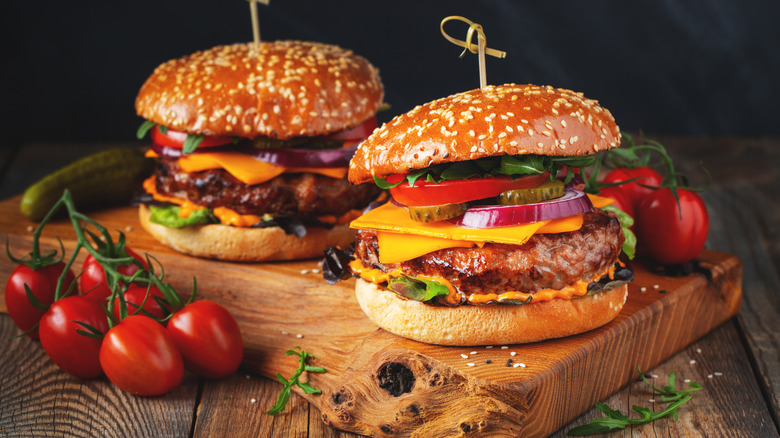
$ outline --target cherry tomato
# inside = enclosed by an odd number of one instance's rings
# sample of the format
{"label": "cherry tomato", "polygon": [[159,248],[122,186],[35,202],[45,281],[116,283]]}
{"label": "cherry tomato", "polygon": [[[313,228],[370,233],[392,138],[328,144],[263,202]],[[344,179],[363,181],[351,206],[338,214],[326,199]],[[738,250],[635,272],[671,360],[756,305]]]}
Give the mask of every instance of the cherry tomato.
{"label": "cherry tomato", "polygon": [[709,218],[705,203],[697,193],[683,189],[677,189],[679,200],[679,207],[670,189],[664,188],[655,191],[646,197],[637,211],[637,233],[638,241],[651,257],[664,264],[683,264],[689,262],[699,255],[705,244],[709,228]]}
{"label": "cherry tomato", "polygon": [[635,211],[629,197],[617,186],[612,186],[601,188],[599,192],[599,196],[609,198],[615,201],[612,205],[622,210],[633,218]]}
{"label": "cherry tomato", "polygon": [[86,328],[74,321],[80,321],[93,327],[105,334],[109,330],[107,316],[99,303],[92,299],[79,295],[74,295],[54,302],[41,319],[39,331],[41,344],[51,360],[64,371],[79,378],[93,378],[102,374],[99,358],[101,339],[96,339],[77,333],[77,329],[88,332]]}
{"label": "cherry tomato", "polygon": [[[404,205],[417,206],[426,206],[459,203],[497,196],[507,190],[529,188],[539,185],[550,176],[545,173],[540,175],[531,175],[513,179],[507,176],[497,177],[476,178],[461,180],[446,180],[439,183],[432,182],[418,181],[412,186],[405,182],[389,190],[394,200]],[[403,177],[396,176],[388,178],[388,182],[396,182]]]}
{"label": "cherry tomato", "polygon": [[143,315],[131,315],[109,330],[104,339],[99,353],[100,363],[106,376],[116,385],[123,390],[137,395],[150,396],[162,395],[172,390],[182,381],[184,373],[182,358],[171,337],[163,326],[153,319]]}
{"label": "cherry tomato", "polygon": [[661,187],[663,180],[663,176],[653,169],[645,167],[638,167],[633,169],[625,168],[620,168],[612,170],[607,174],[602,182],[609,183],[614,183],[626,181],[635,178],[637,180],[617,186],[628,196],[631,201],[634,211],[638,210],[640,204],[644,198],[654,191],[654,189],[643,187],[639,184],[652,187]]}
{"label": "cherry tomato", "polygon": [[326,140],[341,140],[346,142],[361,141],[367,138],[378,126],[376,117],[372,117],[361,124],[353,128],[344,130],[324,136]]}
{"label": "cherry tomato", "polygon": [[[124,298],[127,304],[127,309],[129,314],[135,313],[143,302],[143,309],[156,318],[163,318],[167,315],[163,310],[158,302],[154,297],[164,298],[164,296],[157,286],[152,285],[148,290],[146,285],[132,284],[128,286],[127,290],[124,294]],[[120,319],[120,301],[116,298],[113,308],[113,314],[115,318]]]}
{"label": "cherry tomato", "polygon": [[[83,266],[83,271],[79,279],[80,290],[82,294],[105,303],[107,298],[112,294],[107,282],[104,269],[94,258],[91,254],[86,257]],[[133,264],[129,264],[118,267],[118,272],[127,276],[131,276],[139,269],[137,265]],[[146,268],[146,261],[129,247],[125,246],[125,249],[129,255],[139,261]]]}
{"label": "cherry tomato", "polygon": [[[164,135],[158,128],[158,126],[154,126],[150,131],[152,141],[160,145],[173,148],[182,149],[188,134],[185,132],[176,131],[168,129]],[[198,146],[198,148],[205,147],[210,147],[224,145],[233,143],[233,138],[226,136],[205,136],[201,143]]]}
{"label": "cherry tomato", "polygon": [[[38,329],[31,331],[38,323],[46,310],[40,310],[31,304],[26,293],[25,283],[39,302],[48,306],[53,303],[58,279],[65,267],[65,263],[59,262],[34,270],[27,265],[21,264],[15,268],[8,279],[5,289],[5,301],[8,312],[15,324],[24,332],[30,331],[27,335],[34,339],[39,339]],[[63,294],[75,280],[72,270],[67,272],[63,288]]]}
{"label": "cherry tomato", "polygon": [[243,343],[241,333],[237,323],[231,314],[222,306],[211,301],[201,300],[189,304],[172,316],[168,323],[167,328],[183,357],[187,370],[204,377],[213,378],[224,378],[229,376],[237,370],[243,358]]}

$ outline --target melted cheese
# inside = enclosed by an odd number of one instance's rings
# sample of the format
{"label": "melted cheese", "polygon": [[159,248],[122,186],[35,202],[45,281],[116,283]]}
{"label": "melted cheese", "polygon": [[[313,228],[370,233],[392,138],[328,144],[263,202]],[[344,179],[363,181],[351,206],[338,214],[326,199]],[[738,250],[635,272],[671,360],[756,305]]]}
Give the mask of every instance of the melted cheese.
{"label": "melted cheese", "polygon": [[[186,173],[214,169],[223,169],[244,183],[250,185],[262,183],[284,173],[315,173],[338,179],[344,179],[347,173],[347,168],[322,168],[288,167],[279,166],[267,163],[237,152],[201,152],[178,158],[177,163]],[[146,157],[155,158],[160,156],[150,149],[145,153]]]}
{"label": "melted cheese", "polygon": [[[186,219],[192,212],[206,208],[187,200],[160,194],[156,189],[155,177],[153,176],[143,181],[143,188],[148,193],[156,200],[164,202],[169,202],[180,206],[179,216]],[[215,207],[212,211],[215,216],[219,219],[221,223],[238,227],[249,227],[263,220],[258,216],[254,215],[242,215],[235,211],[225,207]]]}
{"label": "melted cheese", "polygon": [[[387,203],[368,212],[350,224],[350,228],[376,230],[379,248],[379,261],[383,263],[397,263],[412,259],[444,248],[481,246],[488,242],[524,245],[535,233],[548,234],[568,232],[578,230],[582,225],[582,214],[569,217],[516,226],[480,229],[459,227],[446,221],[424,223],[411,220],[406,209],[391,203]],[[594,206],[600,208],[613,202],[611,199],[589,195]]]}
{"label": "melted cheese", "polygon": [[292,173],[303,172],[316,173],[335,178],[344,178],[347,172],[347,168],[319,168],[287,167],[279,166],[258,160],[238,152],[202,152],[181,157],[178,161],[179,166],[186,172],[194,172],[212,169],[224,169],[232,175],[244,183],[250,185],[258,184],[269,180],[283,173]]}

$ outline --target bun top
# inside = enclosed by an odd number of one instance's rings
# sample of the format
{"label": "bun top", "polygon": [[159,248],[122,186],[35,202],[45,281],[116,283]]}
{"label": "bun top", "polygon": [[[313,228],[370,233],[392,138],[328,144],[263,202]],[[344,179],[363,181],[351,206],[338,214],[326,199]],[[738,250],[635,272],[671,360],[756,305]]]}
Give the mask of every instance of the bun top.
{"label": "bun top", "polygon": [[349,181],[355,184],[371,181],[374,175],[383,178],[391,174],[405,174],[412,170],[437,164],[476,159],[489,156],[534,154],[561,156],[585,155],[616,147],[620,144],[620,131],[609,111],[599,106],[597,101],[585,98],[581,93],[546,86],[505,84],[459,93],[427,103],[395,118],[375,131],[370,137],[360,144],[350,164]]}
{"label": "bun top", "polygon": [[322,135],[356,126],[374,115],[383,102],[383,88],[377,69],[363,58],[337,46],[301,41],[261,42],[257,49],[253,43],[220,46],[167,62],[157,67],[141,88],[136,99],[136,112],[142,117],[174,130],[197,134],[249,137],[264,136],[280,139],[302,136]]}

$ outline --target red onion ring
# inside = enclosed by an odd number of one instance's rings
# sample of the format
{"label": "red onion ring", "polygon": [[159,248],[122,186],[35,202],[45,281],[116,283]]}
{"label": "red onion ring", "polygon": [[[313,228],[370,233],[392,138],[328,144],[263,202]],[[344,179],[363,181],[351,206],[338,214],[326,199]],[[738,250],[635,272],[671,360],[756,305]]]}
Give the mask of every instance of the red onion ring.
{"label": "red onion ring", "polygon": [[[292,167],[332,168],[347,167],[358,146],[356,145],[344,148],[315,150],[284,148],[273,148],[263,149],[251,147],[238,147],[232,146],[209,148],[203,151],[197,150],[192,153],[215,152],[239,152],[261,161],[280,166]],[[151,149],[162,157],[171,158],[178,158],[182,156],[181,149],[163,146],[152,142]]]}
{"label": "red onion ring", "polygon": [[530,204],[518,205],[484,205],[471,207],[462,216],[448,220],[455,225],[470,228],[493,228],[519,225],[565,217],[588,212],[593,209],[592,203],[584,192],[577,190],[566,190],[563,196],[553,200]]}

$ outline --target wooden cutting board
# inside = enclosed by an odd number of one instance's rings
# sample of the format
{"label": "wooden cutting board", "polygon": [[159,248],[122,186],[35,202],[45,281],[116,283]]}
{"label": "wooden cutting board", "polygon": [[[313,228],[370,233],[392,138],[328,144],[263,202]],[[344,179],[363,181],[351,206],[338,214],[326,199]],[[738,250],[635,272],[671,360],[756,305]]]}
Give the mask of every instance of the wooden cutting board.
{"label": "wooden cutting board", "polygon": [[[178,254],[159,244],[139,227],[135,208],[121,207],[86,213],[110,230],[123,231],[134,249],[154,255],[166,269],[166,278],[183,296],[190,293],[193,276],[197,277],[200,297],[220,302],[232,312],[242,329],[245,345],[244,369],[275,379],[277,371],[288,377],[297,368],[297,358],[283,353],[296,345],[317,356],[313,364],[327,368],[327,373],[307,376],[323,394],[303,396],[320,409],[323,421],[333,427],[374,436],[543,436],[553,432],[638,376],[637,368],[650,369],[739,312],[743,269],[737,256],[705,250],[700,257],[701,271],[687,276],[670,277],[654,273],[634,262],[636,280],[630,285],[628,301],[620,314],[612,323],[591,332],[567,338],[524,345],[497,345],[490,347],[446,347],[423,344],[397,337],[376,327],[362,313],[354,297],[354,280],[331,286],[321,280],[318,260],[259,264],[210,261]],[[0,238],[8,236],[11,252],[19,256],[30,250],[34,225],[18,213],[19,197],[0,202]],[[74,246],[74,234],[69,223],[62,219],[47,226],[42,241],[44,249],[57,248],[58,235],[69,252]],[[3,256],[0,260],[0,280],[4,284],[15,265]],[[0,310],[5,311],[4,300],[0,300]]]}

